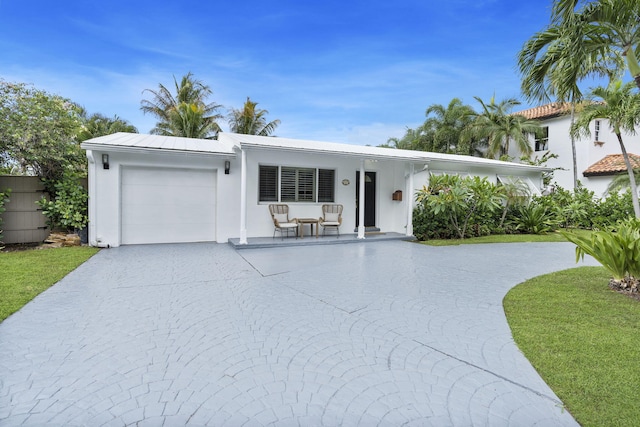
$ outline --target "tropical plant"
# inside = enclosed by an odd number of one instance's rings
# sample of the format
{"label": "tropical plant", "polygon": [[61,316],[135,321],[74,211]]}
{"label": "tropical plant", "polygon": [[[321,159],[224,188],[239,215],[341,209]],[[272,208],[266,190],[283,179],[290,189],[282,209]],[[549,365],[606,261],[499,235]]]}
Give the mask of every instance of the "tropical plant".
{"label": "tropical plant", "polygon": [[477,140],[473,139],[465,141],[467,143],[462,143],[461,138],[462,131],[471,123],[471,118],[475,113],[472,107],[463,104],[459,98],[453,98],[446,107],[440,104],[433,104],[427,108],[426,113],[427,118],[422,126],[423,133],[428,136],[428,146],[426,151],[461,154],[475,154],[474,149],[477,145]]}
{"label": "tropical plant", "polygon": [[527,205],[531,197],[531,191],[528,185],[520,179],[508,182],[502,182],[498,187],[499,194],[502,198],[503,209],[498,228],[503,228],[505,220],[510,209],[515,206]]}
{"label": "tropical plant", "polygon": [[625,221],[618,223],[614,230],[598,231],[592,233],[587,237],[567,232],[561,232],[565,238],[576,245],[576,261],[580,260],[586,254],[591,256],[604,266],[613,277],[610,285],[614,288],[639,292],[640,266],[640,219],[632,218]]}
{"label": "tropical plant", "polygon": [[86,189],[80,184],[80,176],[71,170],[67,170],[61,180],[57,181],[52,185],[55,187],[55,195],[50,201],[44,197],[35,203],[40,207],[47,218],[48,225],[52,230],[60,228],[66,231],[80,230],[87,226],[88,220],[88,207],[87,203],[88,199],[88,195]]}
{"label": "tropical plant", "polygon": [[640,0],[595,0],[591,1],[573,0],[555,0],[552,10],[552,19],[566,21],[567,17],[574,16],[581,21],[586,31],[572,35],[571,40],[573,49],[584,49],[594,53],[594,59],[604,66],[618,65],[624,62],[636,85],[640,89],[640,65],[638,61],[638,56],[640,52],[640,21],[639,17],[640,5]]}
{"label": "tropical plant", "polygon": [[122,119],[116,115],[112,118],[107,117],[99,113],[95,113],[88,117],[83,113],[82,115],[84,123],[78,136],[78,140],[83,142],[89,139],[121,132],[138,133],[137,128],[124,119]]}
{"label": "tropical plant", "polygon": [[401,149],[424,151],[429,151],[429,137],[424,131],[423,126],[419,126],[416,128],[406,128],[405,135],[401,138],[392,137],[387,139],[387,143],[380,145],[381,147]]}
{"label": "tropical plant", "polygon": [[[630,188],[630,179],[628,173],[621,173],[614,176],[614,177],[607,187],[607,193],[614,193],[625,189]],[[636,183],[640,182],[640,169],[634,167],[634,177]]]}
{"label": "tropical plant", "polygon": [[591,135],[590,124],[593,120],[600,118],[607,119],[610,127],[617,137],[627,169],[632,196],[635,215],[640,219],[640,206],[638,200],[638,193],[633,169],[622,136],[622,131],[632,134],[636,133],[635,127],[640,123],[640,94],[632,93],[633,83],[624,84],[620,81],[614,81],[607,88],[600,86],[592,90],[589,98],[602,102],[592,102],[586,105],[571,130],[574,135]]}
{"label": "tropical plant", "polygon": [[460,239],[464,239],[473,216],[483,212],[493,213],[499,208],[501,199],[496,187],[485,178],[481,178],[477,176],[462,178],[456,175],[431,176],[429,186],[425,186],[417,192],[416,201],[431,209],[434,215],[444,215],[452,228]]}
{"label": "tropical plant", "polygon": [[212,102],[208,104],[207,99],[212,93],[211,89],[200,81],[194,78],[190,71],[178,83],[174,75],[175,95],[161,83],[158,90],[147,89],[142,93],[149,92],[152,96],[151,100],[141,100],[141,109],[145,114],[149,113],[159,120],[151,131],[152,134],[205,139],[215,139],[220,128],[217,122],[223,116],[217,112],[221,106]]}
{"label": "tropical plant", "polygon": [[556,224],[543,205],[533,203],[526,205],[520,205],[517,209],[517,213],[514,217],[515,228],[521,232],[532,234],[545,234],[552,231],[556,228]]}
{"label": "tropical plant", "polygon": [[[592,40],[597,32],[597,27],[591,26],[578,14],[572,11],[561,11],[557,9],[559,1],[556,6],[549,26],[533,35],[524,45],[518,55],[518,65],[522,78],[522,92],[530,101],[549,102],[553,98],[560,103],[570,102],[571,122],[573,126],[576,113],[576,105],[584,98],[578,82],[589,76],[603,77],[607,76],[612,78],[622,66],[621,57],[611,56],[607,45],[582,42]],[[578,188],[576,149],[575,137],[571,135],[574,189]],[[608,58],[602,62],[601,58]]]}
{"label": "tropical plant", "polygon": [[543,130],[537,121],[528,119],[520,114],[510,114],[511,109],[521,103],[513,98],[496,103],[495,96],[491,98],[489,103],[485,103],[481,98],[475,97],[482,107],[482,111],[473,115],[473,121],[465,130],[462,135],[462,141],[479,140],[486,140],[488,145],[487,156],[493,158],[499,157],[509,153],[511,141],[515,142],[520,153],[525,156],[530,156],[533,150],[529,141],[529,136],[538,134]]}
{"label": "tropical plant", "polygon": [[634,216],[631,193],[628,187],[624,192],[617,191],[608,193],[607,197],[599,200],[594,209],[591,218],[592,225],[594,229],[605,229],[612,226],[620,221],[626,220]]}
{"label": "tropical plant", "polygon": [[241,110],[232,109],[228,118],[231,132],[242,134],[265,136],[269,136],[274,132],[276,127],[280,124],[280,120],[274,120],[267,123],[266,116],[269,111],[257,108],[258,102],[252,102],[248,96],[243,107]]}
{"label": "tropical plant", "polygon": [[72,168],[78,171],[86,170],[86,157],[80,147],[76,137],[82,126],[82,121],[75,104],[66,99],[21,83],[10,83],[0,79],[0,162],[14,170],[16,165],[22,171],[36,175],[46,180],[56,180],[61,178],[63,169]]}

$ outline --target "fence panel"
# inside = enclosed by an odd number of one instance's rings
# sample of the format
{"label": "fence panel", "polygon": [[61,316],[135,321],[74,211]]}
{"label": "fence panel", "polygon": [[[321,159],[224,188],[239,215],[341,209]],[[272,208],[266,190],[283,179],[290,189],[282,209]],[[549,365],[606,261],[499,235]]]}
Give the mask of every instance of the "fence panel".
{"label": "fence panel", "polygon": [[8,244],[41,242],[48,236],[49,230],[46,224],[46,218],[35,202],[45,195],[42,183],[38,177],[28,176],[0,176],[0,192],[10,187],[11,193],[5,207],[6,211],[2,214],[3,220],[3,243]]}

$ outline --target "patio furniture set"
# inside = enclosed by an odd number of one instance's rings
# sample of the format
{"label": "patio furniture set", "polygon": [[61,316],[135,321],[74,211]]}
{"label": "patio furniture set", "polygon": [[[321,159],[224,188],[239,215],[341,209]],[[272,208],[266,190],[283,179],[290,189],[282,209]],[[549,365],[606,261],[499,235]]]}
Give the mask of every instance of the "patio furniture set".
{"label": "patio furniture set", "polygon": [[285,204],[270,204],[269,209],[274,225],[274,231],[273,238],[278,231],[281,233],[281,239],[283,239],[285,231],[289,237],[289,232],[295,232],[295,237],[304,238],[304,225],[310,225],[310,232],[313,236],[313,228],[315,224],[315,235],[318,239],[318,230],[321,226],[323,230],[322,234],[324,237],[327,228],[335,229],[338,237],[340,236],[339,228],[342,221],[341,215],[343,210],[343,206],[339,204],[328,204],[322,205],[322,216],[318,218],[289,218],[289,206]]}

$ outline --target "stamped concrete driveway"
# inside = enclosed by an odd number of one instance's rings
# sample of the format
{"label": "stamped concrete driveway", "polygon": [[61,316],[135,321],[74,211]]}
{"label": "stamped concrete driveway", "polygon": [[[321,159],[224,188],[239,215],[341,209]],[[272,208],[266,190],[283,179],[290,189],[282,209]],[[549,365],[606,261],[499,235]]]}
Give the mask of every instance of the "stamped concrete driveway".
{"label": "stamped concrete driveway", "polygon": [[512,286],[532,276],[575,266],[572,244],[535,244],[473,245],[437,248],[397,241],[331,246],[235,250],[224,244],[198,244],[133,246],[104,250],[0,325],[0,425],[172,426],[193,425],[229,426],[252,425],[326,425],[541,426],[576,425],[575,421],[514,345],[503,311],[501,300]]}

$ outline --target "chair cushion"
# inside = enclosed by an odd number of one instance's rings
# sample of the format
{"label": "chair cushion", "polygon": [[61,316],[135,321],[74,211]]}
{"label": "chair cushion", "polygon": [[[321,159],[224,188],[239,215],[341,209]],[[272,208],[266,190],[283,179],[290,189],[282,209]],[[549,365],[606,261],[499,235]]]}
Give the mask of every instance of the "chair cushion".
{"label": "chair cushion", "polygon": [[324,216],[325,222],[338,222],[339,218],[339,213],[331,213],[327,212]]}
{"label": "chair cushion", "polygon": [[298,224],[296,223],[279,223],[279,227],[282,228],[291,228],[298,227]]}
{"label": "chair cushion", "polygon": [[274,215],[274,219],[281,225],[288,222],[288,215],[286,214],[279,214],[275,213]]}
{"label": "chair cushion", "polygon": [[327,226],[339,226],[340,224],[340,223],[336,221],[337,222],[331,222],[323,221],[325,222],[321,222],[321,226],[322,225],[326,227]]}

